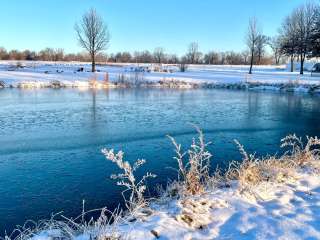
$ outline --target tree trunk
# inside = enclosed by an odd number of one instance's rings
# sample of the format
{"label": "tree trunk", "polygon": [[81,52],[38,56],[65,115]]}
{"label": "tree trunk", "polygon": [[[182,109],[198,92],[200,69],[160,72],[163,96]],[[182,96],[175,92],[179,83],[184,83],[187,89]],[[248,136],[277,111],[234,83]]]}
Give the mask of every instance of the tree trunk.
{"label": "tree trunk", "polygon": [[301,53],[300,58],[300,74],[303,75],[304,71],[303,69],[304,65],[304,55],[303,57]]}
{"label": "tree trunk", "polygon": [[291,60],[290,58],[291,64],[291,70],[289,71],[293,72],[294,68],[293,70],[293,62],[294,58],[292,54],[291,56]]}
{"label": "tree trunk", "polygon": [[275,52],[275,61],[276,65],[279,65],[280,61],[280,57],[277,52],[276,54]]}
{"label": "tree trunk", "polygon": [[251,52],[251,56],[250,65],[249,74],[252,74],[252,70],[253,62],[254,58],[253,60],[254,56],[254,51]]}
{"label": "tree trunk", "polygon": [[95,56],[93,53],[91,57],[92,61],[92,72],[95,72],[96,69],[95,68],[96,63],[95,62]]}

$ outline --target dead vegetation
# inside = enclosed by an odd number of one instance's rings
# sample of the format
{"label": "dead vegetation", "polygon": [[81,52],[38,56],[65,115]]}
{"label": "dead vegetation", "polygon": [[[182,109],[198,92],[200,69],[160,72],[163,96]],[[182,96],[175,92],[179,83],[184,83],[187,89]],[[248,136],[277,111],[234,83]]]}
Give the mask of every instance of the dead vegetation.
{"label": "dead vegetation", "polygon": [[289,135],[282,139],[281,142],[281,148],[290,148],[285,157],[288,158],[297,166],[303,167],[304,166],[312,166],[318,159],[319,161],[319,157],[320,149],[319,151],[320,144],[320,140],[316,137],[311,137],[307,136],[306,139],[307,140],[306,144],[303,144],[302,137],[297,137],[294,133],[293,135]]}
{"label": "dead vegetation", "polygon": [[240,143],[236,141],[243,158],[242,162],[237,162],[233,161],[231,162],[223,180],[227,182],[234,181],[238,181],[239,187],[241,191],[245,190],[249,190],[255,186],[265,182],[284,182],[290,179],[294,178],[295,172],[300,169],[308,166],[314,170],[318,169],[319,163],[319,154],[320,140],[316,137],[306,137],[306,144],[304,144],[302,139],[293,134],[281,139],[281,149],[290,148],[280,157],[273,156],[260,159],[251,154],[248,154]]}
{"label": "dead vegetation", "polygon": [[[122,193],[127,208],[133,216],[142,213],[137,211],[147,207],[147,201],[144,197],[144,194],[147,188],[146,183],[147,178],[155,178],[157,175],[147,172],[139,181],[134,174],[142,165],[146,163],[146,160],[142,159],[139,159],[131,166],[129,162],[123,160],[124,154],[121,150],[115,154],[113,149],[109,150],[103,148],[102,152],[105,156],[107,160],[109,160],[117,165],[118,167],[124,173],[115,174],[111,175],[111,179],[119,179],[117,185],[125,187],[125,189]],[[129,196],[126,195],[127,191]]]}
{"label": "dead vegetation", "polygon": [[[113,212],[108,210],[107,208],[100,209],[96,209],[85,212],[83,207],[82,214],[74,218],[68,218],[60,213],[53,215],[50,220],[44,220],[37,222],[29,220],[22,226],[18,226],[10,235],[6,235],[2,240],[7,240],[46,239],[75,239],[82,234],[83,239],[112,240],[121,240],[120,236],[123,235],[120,231],[117,226],[125,222],[122,212],[118,207]],[[100,217],[97,219],[90,218],[90,220],[86,221],[86,217],[93,212],[100,212]],[[58,218],[61,218],[65,220],[55,220]]]}
{"label": "dead vegetation", "polygon": [[199,135],[197,139],[195,138],[192,139],[192,143],[190,147],[187,151],[183,151],[181,144],[178,144],[172,136],[168,136],[171,140],[175,148],[176,157],[174,157],[178,164],[179,180],[182,181],[182,185],[184,194],[193,194],[203,193],[205,190],[206,181],[210,178],[209,173],[211,153],[207,150],[207,146],[211,143],[206,143],[202,132],[199,128],[195,126],[196,129]]}

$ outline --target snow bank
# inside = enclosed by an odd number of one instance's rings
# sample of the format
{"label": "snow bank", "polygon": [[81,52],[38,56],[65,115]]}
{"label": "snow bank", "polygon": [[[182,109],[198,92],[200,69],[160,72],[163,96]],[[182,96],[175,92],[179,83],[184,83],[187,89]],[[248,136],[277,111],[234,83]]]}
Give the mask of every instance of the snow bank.
{"label": "snow bank", "polygon": [[[175,87],[182,85],[190,85],[199,87],[208,86],[225,86],[237,84],[240,85],[246,84],[251,86],[256,85],[264,85],[259,89],[270,90],[275,84],[278,89],[284,89],[279,85],[288,85],[296,87],[304,86],[309,89],[320,85],[320,77],[311,77],[310,72],[302,76],[297,72],[291,73],[286,71],[284,66],[255,66],[253,75],[247,74],[248,66],[189,65],[187,72],[180,72],[173,66],[166,66],[172,70],[171,72],[135,72],[130,70],[133,65],[123,64],[97,65],[98,72],[94,73],[90,72],[90,63],[65,62],[28,62],[0,61],[0,86],[5,87],[50,87],[54,86],[73,87],[89,87],[88,82],[94,80],[102,83],[107,80],[111,83],[123,83],[130,85],[158,86],[164,83],[175,82]],[[152,64],[138,64],[145,68],[152,69]],[[161,87],[172,87],[172,84],[165,84]],[[79,71],[82,67],[83,71]]]}
{"label": "snow bank", "polygon": [[[132,228],[129,239],[155,239],[155,235],[150,231],[154,230],[161,239],[320,239],[320,179],[318,176],[302,172],[296,175],[297,180],[293,182],[285,184],[263,184],[252,190],[256,195],[242,194],[238,192],[234,188],[217,190],[200,196],[182,200],[169,202],[165,205],[156,207],[157,211],[150,217],[136,223],[135,227]],[[190,219],[182,216],[191,216]]]}

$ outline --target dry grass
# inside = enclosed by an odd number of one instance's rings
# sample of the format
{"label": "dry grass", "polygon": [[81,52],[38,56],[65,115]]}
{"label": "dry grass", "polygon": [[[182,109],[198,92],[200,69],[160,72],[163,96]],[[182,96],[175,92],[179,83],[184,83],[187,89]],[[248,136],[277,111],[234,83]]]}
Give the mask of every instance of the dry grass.
{"label": "dry grass", "polygon": [[[88,239],[107,240],[120,240],[122,235],[125,235],[119,231],[118,226],[119,224],[123,224],[125,220],[122,215],[122,211],[117,208],[112,212],[104,208],[102,209],[96,209],[85,212],[83,211],[77,218],[68,218],[62,215],[61,213],[53,215],[50,220],[45,220],[37,222],[32,221],[28,221],[22,226],[17,227],[10,235],[6,235],[2,240],[24,240],[31,239],[36,236],[41,237],[47,236],[45,239],[74,239],[81,235]],[[84,221],[87,215],[96,211],[101,211],[100,217],[95,220],[92,218],[88,221]],[[57,217],[64,219],[65,220],[56,220]]]}
{"label": "dry grass", "polygon": [[273,156],[260,159],[251,154],[248,154],[240,143],[236,141],[240,152],[243,157],[242,162],[232,161],[229,165],[229,167],[225,174],[225,178],[220,176],[219,181],[224,181],[229,182],[234,180],[238,182],[241,191],[253,189],[251,188],[264,182],[284,182],[290,179],[294,179],[295,172],[300,168],[307,167],[317,168],[319,165],[319,154],[320,140],[316,137],[306,137],[307,141],[305,145],[300,137],[299,139],[296,135],[289,135],[281,140],[281,148],[289,148],[289,150],[279,157]]}
{"label": "dry grass", "polygon": [[296,165],[301,167],[306,166],[311,166],[314,162],[319,160],[319,156],[320,150],[319,151],[320,144],[320,140],[316,137],[312,137],[306,136],[307,143],[303,144],[302,138],[298,137],[294,134],[293,135],[289,135],[282,139],[281,142],[281,148],[289,148],[289,150],[286,154],[285,157],[286,157],[296,164]]}
{"label": "dry grass", "polygon": [[176,156],[175,158],[178,164],[179,172],[179,180],[183,182],[182,186],[184,187],[184,193],[193,195],[205,192],[206,181],[211,177],[209,175],[210,159],[212,156],[210,152],[206,149],[209,144],[205,142],[203,133],[199,128],[195,126],[196,129],[199,135],[197,139],[193,137],[192,143],[190,147],[187,151],[183,151],[181,145],[177,143],[173,137],[168,136],[171,140],[175,148]]}
{"label": "dry grass", "polygon": [[235,140],[235,141],[238,146],[239,150],[243,157],[243,161],[241,162],[234,161],[230,162],[229,167],[226,173],[226,179],[230,181],[233,180],[238,180],[240,185],[244,187],[247,186],[251,186],[257,184],[263,180],[262,170],[259,165],[259,161],[254,155],[248,154],[247,153],[244,149],[244,148],[239,142]]}

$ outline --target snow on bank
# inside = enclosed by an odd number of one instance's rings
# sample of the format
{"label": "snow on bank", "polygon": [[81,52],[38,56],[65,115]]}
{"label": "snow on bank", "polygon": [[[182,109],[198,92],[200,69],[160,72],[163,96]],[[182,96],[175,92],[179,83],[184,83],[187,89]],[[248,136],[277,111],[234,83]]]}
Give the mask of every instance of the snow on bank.
{"label": "snow on bank", "polygon": [[[146,240],[159,239],[280,239],[320,239],[320,176],[305,169],[297,172],[293,178],[285,183],[267,183],[261,184],[252,189],[250,194],[246,192],[242,193],[237,190],[235,182],[234,187],[218,189],[199,196],[195,196],[180,200],[169,200],[159,203],[155,203],[151,206],[153,210],[151,214],[131,223],[119,224],[115,231],[122,234],[120,239],[142,239]],[[32,240],[47,240],[59,237],[59,230],[51,229],[34,236]],[[75,237],[73,239],[90,240],[90,230]]]}
{"label": "snow on bank", "polygon": [[[283,85],[288,85],[296,91],[301,91],[317,90],[320,85],[320,77],[311,77],[310,73],[306,71],[305,75],[301,76],[297,72],[291,73],[286,71],[284,66],[255,66],[253,75],[247,74],[248,66],[229,66],[197,65],[189,65],[187,72],[179,72],[177,66],[169,66],[174,72],[152,72],[136,73],[129,70],[134,65],[122,64],[98,65],[96,73],[90,73],[90,63],[66,62],[22,62],[0,61],[0,87],[50,87],[54,86],[73,87],[90,87],[89,80],[95,80],[101,83],[107,79],[112,83],[126,82],[133,85],[138,83],[143,85],[153,86],[176,87],[189,85],[189,87],[206,85],[222,87],[232,85],[247,85],[246,88],[257,87],[256,90],[283,90]],[[152,68],[152,64],[140,64],[139,66],[149,67]],[[82,67],[84,71],[79,71]]]}
{"label": "snow on bank", "polygon": [[[320,239],[320,177],[302,173],[297,176],[298,180],[294,182],[283,185],[266,184],[255,189],[258,199],[255,198],[250,195],[242,195],[238,193],[233,189],[225,190],[218,190],[207,194],[198,198],[172,202],[165,206],[155,214],[147,219],[138,223],[136,227],[130,232],[130,236],[136,236],[132,239],[154,239],[154,235],[150,230],[155,230],[162,239]],[[194,216],[192,221],[182,217],[186,213],[191,216]]]}

